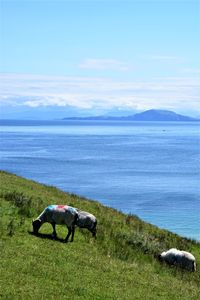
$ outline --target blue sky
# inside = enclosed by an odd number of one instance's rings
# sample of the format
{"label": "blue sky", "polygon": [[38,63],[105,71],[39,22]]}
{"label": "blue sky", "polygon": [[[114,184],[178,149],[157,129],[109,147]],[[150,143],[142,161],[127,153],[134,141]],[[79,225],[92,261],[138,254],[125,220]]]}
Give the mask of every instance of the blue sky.
{"label": "blue sky", "polygon": [[70,105],[82,108],[109,108],[116,107],[140,110],[155,108],[170,109],[183,113],[200,114],[200,0],[186,0],[128,1],[124,0],[90,1],[81,0],[77,1],[55,1],[41,0],[29,1],[1,0],[1,86],[0,103],[13,106],[25,105],[29,107],[44,106],[63,106]]}

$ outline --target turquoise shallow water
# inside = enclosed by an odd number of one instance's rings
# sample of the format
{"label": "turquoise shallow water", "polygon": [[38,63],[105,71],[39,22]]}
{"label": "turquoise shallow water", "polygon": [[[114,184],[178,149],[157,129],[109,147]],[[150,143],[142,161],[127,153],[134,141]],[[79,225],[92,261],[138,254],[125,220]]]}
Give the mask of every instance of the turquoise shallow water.
{"label": "turquoise shallow water", "polygon": [[184,236],[200,240],[200,123],[193,122],[183,123],[160,122],[162,123],[136,122],[54,121],[0,121],[1,136],[0,147],[0,168],[40,182],[56,186],[64,190],[82,195],[100,201],[104,204],[110,206],[127,213],[136,214],[146,221]]}

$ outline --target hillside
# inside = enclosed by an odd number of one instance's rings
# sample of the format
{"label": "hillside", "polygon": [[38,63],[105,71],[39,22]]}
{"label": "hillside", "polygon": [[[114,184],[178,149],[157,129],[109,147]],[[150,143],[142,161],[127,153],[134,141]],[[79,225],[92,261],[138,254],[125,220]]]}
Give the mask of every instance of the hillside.
{"label": "hillside", "polygon": [[172,111],[151,109],[143,112],[127,116],[120,116],[117,117],[113,116],[95,116],[79,118],[79,117],[64,118],[64,120],[84,120],[113,121],[185,121],[183,122],[192,121],[197,121],[199,120],[191,117],[178,114]]}
{"label": "hillside", "polygon": [[[44,185],[4,172],[0,172],[0,231],[1,235],[0,294],[0,299],[105,299],[161,299],[165,300],[172,299],[199,299],[200,289],[200,270],[199,266],[200,258],[200,244],[194,241],[188,240],[144,222],[135,216],[125,215],[113,209],[104,206],[97,202],[66,193],[53,187]],[[31,221],[49,204],[68,204],[93,213],[98,219],[97,240],[93,239],[87,230],[76,229],[74,242],[65,244],[61,239],[53,240],[50,234],[53,230],[49,224],[42,225],[40,237],[36,237],[32,233]],[[191,251],[197,258],[197,273],[192,273],[159,263],[156,256],[160,251],[173,247]],[[66,227],[57,225],[57,231],[60,238],[64,238],[66,234]]]}

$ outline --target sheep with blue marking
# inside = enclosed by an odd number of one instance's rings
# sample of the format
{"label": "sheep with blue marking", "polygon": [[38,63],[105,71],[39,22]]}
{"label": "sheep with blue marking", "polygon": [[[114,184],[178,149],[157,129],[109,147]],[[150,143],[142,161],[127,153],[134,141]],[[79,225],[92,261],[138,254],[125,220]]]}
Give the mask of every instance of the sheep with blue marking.
{"label": "sheep with blue marking", "polygon": [[194,256],[189,252],[178,250],[175,248],[173,248],[165,252],[163,252],[159,255],[159,259],[169,264],[170,265],[175,265],[193,272],[196,271],[196,261]]}
{"label": "sheep with blue marking", "polygon": [[76,225],[80,228],[87,228],[92,234],[92,236],[96,238],[96,232],[97,220],[95,216],[88,212],[77,209],[77,212],[78,216],[76,220]]}
{"label": "sheep with blue marking", "polygon": [[45,208],[43,212],[36,218],[38,219],[33,220],[32,224],[33,228],[33,232],[37,235],[39,230],[42,225],[43,224],[47,222],[51,224],[53,228],[53,235],[55,238],[57,237],[56,228],[55,228],[57,224],[60,225],[66,225],[68,229],[68,233],[65,239],[65,242],[67,242],[71,234],[71,242],[73,241],[75,229],[75,224],[78,216],[77,211],[77,209],[70,206],[64,205],[49,205],[49,206]]}

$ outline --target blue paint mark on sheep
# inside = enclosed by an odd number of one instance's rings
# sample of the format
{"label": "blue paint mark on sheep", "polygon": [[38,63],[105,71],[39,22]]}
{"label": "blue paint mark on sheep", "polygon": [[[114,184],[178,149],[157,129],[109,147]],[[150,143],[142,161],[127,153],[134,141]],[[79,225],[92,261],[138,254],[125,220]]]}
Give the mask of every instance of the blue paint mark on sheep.
{"label": "blue paint mark on sheep", "polygon": [[45,211],[51,210],[55,209],[56,205],[49,205],[49,206],[45,208]]}

